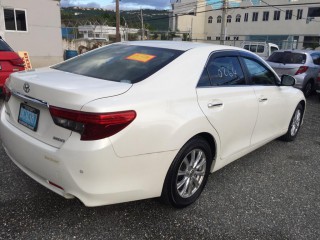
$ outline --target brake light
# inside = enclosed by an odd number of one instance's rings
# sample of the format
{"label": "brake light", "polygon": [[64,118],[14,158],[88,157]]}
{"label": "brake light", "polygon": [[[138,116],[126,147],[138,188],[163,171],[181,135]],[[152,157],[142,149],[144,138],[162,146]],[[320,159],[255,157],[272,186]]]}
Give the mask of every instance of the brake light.
{"label": "brake light", "polygon": [[294,74],[297,75],[304,73],[308,70],[308,66],[300,66],[300,67],[296,73]]}
{"label": "brake light", "polygon": [[11,96],[11,92],[9,88],[8,88],[6,84],[3,86],[3,98],[5,102],[8,102]]}
{"label": "brake light", "polygon": [[57,125],[64,128],[80,133],[81,137],[81,140],[97,140],[112,136],[120,131],[129,125],[136,117],[136,112],[132,110],[119,112],[105,113],[94,113],[71,110],[50,106],[49,109],[54,122]]}
{"label": "brake light", "polygon": [[25,65],[24,60],[20,58],[16,58],[18,59],[14,59],[10,60],[11,64],[14,66],[24,67]]}

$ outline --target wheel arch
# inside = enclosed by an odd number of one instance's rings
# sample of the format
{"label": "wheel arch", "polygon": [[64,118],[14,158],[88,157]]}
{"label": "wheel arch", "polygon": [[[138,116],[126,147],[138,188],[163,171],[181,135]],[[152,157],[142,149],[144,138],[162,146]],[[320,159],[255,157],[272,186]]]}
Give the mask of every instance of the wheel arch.
{"label": "wheel arch", "polygon": [[212,157],[213,157],[211,161],[210,171],[211,173],[213,169],[216,162],[217,155],[217,151],[218,147],[217,146],[217,142],[213,135],[207,132],[203,132],[199,133],[190,138],[186,143],[192,139],[195,138],[199,137],[205,139],[209,144],[212,155]]}

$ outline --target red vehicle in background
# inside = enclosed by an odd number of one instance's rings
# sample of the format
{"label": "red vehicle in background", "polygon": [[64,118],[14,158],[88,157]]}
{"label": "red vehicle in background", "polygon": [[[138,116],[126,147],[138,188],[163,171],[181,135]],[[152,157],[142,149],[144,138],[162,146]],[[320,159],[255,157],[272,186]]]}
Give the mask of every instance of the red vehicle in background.
{"label": "red vehicle in background", "polygon": [[16,52],[14,52],[12,48],[0,37],[0,94],[1,94],[3,90],[3,86],[5,82],[5,81],[12,72],[15,72],[25,70],[25,66],[24,62]]}

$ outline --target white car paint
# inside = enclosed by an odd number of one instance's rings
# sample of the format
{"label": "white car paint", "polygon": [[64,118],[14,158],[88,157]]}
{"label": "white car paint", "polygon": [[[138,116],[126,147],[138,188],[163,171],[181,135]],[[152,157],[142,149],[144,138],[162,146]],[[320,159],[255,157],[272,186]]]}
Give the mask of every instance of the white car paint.
{"label": "white car paint", "polygon": [[[11,91],[22,95],[25,82],[30,84],[31,91],[22,96],[39,99],[45,104],[38,104],[13,94],[1,111],[0,134],[5,151],[17,166],[34,179],[46,187],[67,198],[75,196],[87,206],[95,206],[136,200],[160,196],[168,170],[177,153],[188,140],[200,133],[206,133],[214,139],[214,159],[211,169],[212,173],[236,159],[272,140],[286,133],[293,113],[298,103],[305,100],[301,91],[288,87],[281,86],[267,87],[256,86],[197,88],[198,81],[210,54],[222,50],[230,50],[245,51],[233,47],[175,42],[144,41],[124,44],[184,50],[182,55],[143,81],[134,84],[118,83],[67,73],[49,68],[28,72],[12,74],[7,86]],[[48,110],[50,105],[86,112],[114,112],[130,110],[136,111],[137,115],[133,122],[116,134],[107,138],[91,141],[81,141],[79,133],[55,125]],[[17,122],[19,107],[22,102],[40,110],[41,118],[36,132],[26,128]],[[222,106],[208,108],[208,104],[224,103]],[[267,97],[270,101],[259,103],[260,97]],[[57,142],[54,138],[62,140]]]}

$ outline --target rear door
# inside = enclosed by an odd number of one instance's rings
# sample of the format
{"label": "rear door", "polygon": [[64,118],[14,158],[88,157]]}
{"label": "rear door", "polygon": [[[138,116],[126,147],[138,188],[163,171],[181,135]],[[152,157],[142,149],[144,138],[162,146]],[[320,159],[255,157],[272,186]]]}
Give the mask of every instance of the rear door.
{"label": "rear door", "polygon": [[258,103],[252,86],[246,85],[245,76],[238,58],[239,54],[237,51],[222,51],[213,54],[209,59],[200,79],[197,89],[198,102],[203,112],[206,116],[219,135],[221,144],[221,158],[226,158],[250,146],[250,141],[258,113]]}

